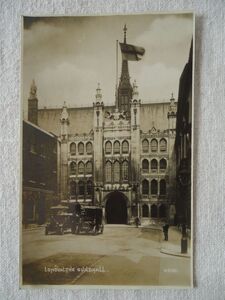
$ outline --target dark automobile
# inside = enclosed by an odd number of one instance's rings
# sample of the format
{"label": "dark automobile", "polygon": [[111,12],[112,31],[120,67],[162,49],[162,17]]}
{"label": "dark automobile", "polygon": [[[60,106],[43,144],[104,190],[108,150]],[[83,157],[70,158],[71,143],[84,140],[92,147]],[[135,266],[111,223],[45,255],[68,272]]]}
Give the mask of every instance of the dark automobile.
{"label": "dark automobile", "polygon": [[102,220],[103,218],[102,208],[101,207],[91,206],[85,206],[87,207],[82,207],[79,212],[74,213],[72,228],[72,232],[76,234],[85,233],[89,233],[94,234],[103,233],[104,227]]}
{"label": "dark automobile", "polygon": [[71,231],[71,227],[73,214],[68,212],[68,208],[67,206],[57,205],[59,206],[54,206],[50,208],[50,216],[49,221],[46,225],[45,230],[45,234],[48,235],[48,233],[52,232],[58,234],[63,235],[65,231]]}

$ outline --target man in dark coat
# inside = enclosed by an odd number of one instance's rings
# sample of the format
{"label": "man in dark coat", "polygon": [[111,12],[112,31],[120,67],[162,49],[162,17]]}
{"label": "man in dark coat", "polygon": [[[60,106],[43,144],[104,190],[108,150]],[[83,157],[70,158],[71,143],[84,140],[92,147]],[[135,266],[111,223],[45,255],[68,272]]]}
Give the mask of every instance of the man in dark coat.
{"label": "man in dark coat", "polygon": [[164,236],[164,240],[167,241],[168,241],[168,236],[169,224],[167,223],[165,224],[164,224],[163,228]]}

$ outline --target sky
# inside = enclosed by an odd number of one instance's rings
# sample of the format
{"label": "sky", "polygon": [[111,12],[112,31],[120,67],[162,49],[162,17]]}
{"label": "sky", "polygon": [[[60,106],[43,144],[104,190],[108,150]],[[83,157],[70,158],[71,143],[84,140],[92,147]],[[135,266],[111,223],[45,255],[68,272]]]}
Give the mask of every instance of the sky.
{"label": "sky", "polygon": [[[106,105],[115,103],[116,67],[116,40],[123,41],[123,28],[125,23],[127,27],[127,43],[145,48],[145,53],[141,61],[129,61],[129,72],[131,79],[131,83],[136,79],[138,86],[139,96],[143,103],[158,102],[164,102],[169,100],[173,91],[176,100],[178,92],[180,75],[188,59],[193,31],[193,19],[192,14],[155,14],[149,15],[73,17],[42,17],[38,18],[24,17],[23,46],[23,105],[25,116],[27,112],[27,103],[32,79],[36,81],[39,107],[62,107],[65,100],[68,107],[91,106],[95,98],[96,89],[99,81],[102,90],[103,100]],[[118,72],[120,76],[121,68],[121,54],[119,49],[118,58]]]}

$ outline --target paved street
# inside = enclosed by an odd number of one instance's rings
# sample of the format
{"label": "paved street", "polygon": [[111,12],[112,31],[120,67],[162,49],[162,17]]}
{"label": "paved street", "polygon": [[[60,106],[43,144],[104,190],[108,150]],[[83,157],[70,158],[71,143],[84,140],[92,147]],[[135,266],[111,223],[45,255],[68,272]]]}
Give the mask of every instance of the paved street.
{"label": "paved street", "polygon": [[156,229],[144,230],[140,228],[131,227],[124,225],[106,225],[103,235],[91,236],[93,235],[74,235],[67,233],[62,236],[56,235],[52,235],[44,236],[44,227],[23,230],[23,244],[22,248],[23,256],[23,274],[24,284],[61,284],[80,285],[84,284],[95,285],[160,285],[175,285],[186,286],[190,284],[190,258],[164,254],[159,251],[169,245],[174,247],[179,244],[179,234],[174,230],[170,230],[169,241],[167,245],[162,240],[162,232]]}

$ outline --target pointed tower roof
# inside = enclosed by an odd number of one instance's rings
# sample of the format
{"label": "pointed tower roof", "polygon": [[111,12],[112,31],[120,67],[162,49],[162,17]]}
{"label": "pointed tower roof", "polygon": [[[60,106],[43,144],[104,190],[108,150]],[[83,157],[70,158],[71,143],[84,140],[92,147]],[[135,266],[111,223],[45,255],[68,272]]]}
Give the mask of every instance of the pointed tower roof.
{"label": "pointed tower roof", "polygon": [[36,99],[37,97],[37,87],[33,78],[30,88],[30,94],[29,99]]}
{"label": "pointed tower roof", "polygon": [[[118,89],[118,98],[117,102],[118,110],[122,112],[123,111],[130,112],[130,101],[132,98],[132,87],[130,81],[129,71],[128,66],[128,62],[126,59],[122,58],[122,66],[120,79]],[[127,27],[125,23],[123,30],[124,32],[124,44],[126,44],[127,32]]]}
{"label": "pointed tower roof", "polygon": [[101,102],[102,100],[102,95],[100,85],[100,84],[99,82],[96,90],[96,97],[95,95],[96,99],[96,102]]}

